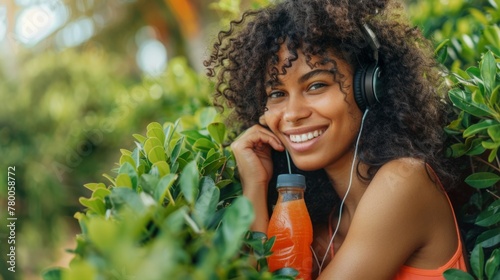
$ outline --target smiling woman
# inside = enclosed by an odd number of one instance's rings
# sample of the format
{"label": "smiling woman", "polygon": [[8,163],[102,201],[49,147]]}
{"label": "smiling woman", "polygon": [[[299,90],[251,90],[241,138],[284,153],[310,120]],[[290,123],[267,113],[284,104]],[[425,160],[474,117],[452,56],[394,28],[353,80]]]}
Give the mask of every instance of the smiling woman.
{"label": "smiling woman", "polygon": [[443,279],[442,273],[449,268],[466,269],[461,241],[453,211],[445,190],[454,185],[454,172],[449,161],[443,154],[444,140],[442,127],[446,124],[446,109],[440,100],[446,91],[429,42],[406,19],[402,3],[390,0],[369,1],[294,0],[282,1],[261,10],[246,12],[241,20],[232,22],[229,30],[220,32],[210,57],[205,63],[209,74],[216,82],[215,103],[231,109],[230,122],[240,136],[231,144],[236,160],[244,194],[253,204],[257,217],[251,229],[266,232],[276,197],[274,186],[277,175],[283,171],[283,151],[287,151],[293,160],[295,172],[305,174],[307,179],[306,203],[313,222],[314,240],[311,249],[318,258],[312,276],[324,279]]}

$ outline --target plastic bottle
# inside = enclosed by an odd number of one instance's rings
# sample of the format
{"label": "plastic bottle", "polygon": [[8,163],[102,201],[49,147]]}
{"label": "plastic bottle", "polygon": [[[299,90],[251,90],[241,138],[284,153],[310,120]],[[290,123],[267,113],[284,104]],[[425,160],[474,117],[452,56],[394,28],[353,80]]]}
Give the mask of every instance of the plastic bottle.
{"label": "plastic bottle", "polygon": [[312,224],[304,200],[304,193],[306,186],[304,176],[299,174],[280,174],[277,180],[278,200],[271,217],[268,228],[267,234],[269,238],[276,236],[274,244],[271,250],[273,253],[268,259],[268,265],[271,272],[284,267],[290,267],[298,270],[299,274],[297,279],[303,279],[307,280],[311,279],[311,275],[313,260],[310,248],[313,236]]}

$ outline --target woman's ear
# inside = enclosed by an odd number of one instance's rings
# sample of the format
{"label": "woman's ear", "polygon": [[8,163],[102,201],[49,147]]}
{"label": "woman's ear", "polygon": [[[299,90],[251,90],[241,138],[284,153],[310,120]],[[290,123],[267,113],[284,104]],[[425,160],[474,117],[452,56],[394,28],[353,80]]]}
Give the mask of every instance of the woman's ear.
{"label": "woman's ear", "polygon": [[265,127],[269,127],[268,126],[265,119],[265,115],[264,114],[260,116],[259,120],[259,124]]}

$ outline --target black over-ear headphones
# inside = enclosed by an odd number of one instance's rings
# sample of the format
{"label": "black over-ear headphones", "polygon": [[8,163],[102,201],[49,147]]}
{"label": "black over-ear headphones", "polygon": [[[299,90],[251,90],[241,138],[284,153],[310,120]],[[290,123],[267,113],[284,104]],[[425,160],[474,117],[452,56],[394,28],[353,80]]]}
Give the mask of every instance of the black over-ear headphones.
{"label": "black over-ear headphones", "polygon": [[361,111],[365,111],[369,107],[379,102],[382,95],[378,81],[381,71],[378,65],[378,50],[380,45],[377,38],[374,33],[365,22],[362,26],[370,45],[374,52],[373,56],[374,62],[369,65],[360,67],[354,74],[353,88],[354,96],[356,102]]}

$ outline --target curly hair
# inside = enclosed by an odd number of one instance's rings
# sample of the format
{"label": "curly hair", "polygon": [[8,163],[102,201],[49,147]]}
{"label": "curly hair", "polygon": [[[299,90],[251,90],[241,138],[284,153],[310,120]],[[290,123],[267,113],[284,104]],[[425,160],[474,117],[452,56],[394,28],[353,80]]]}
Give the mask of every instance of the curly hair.
{"label": "curly hair", "polygon": [[[229,119],[236,133],[258,123],[259,116],[264,113],[266,101],[265,86],[266,78],[284,74],[296,58],[299,50],[304,53],[307,62],[317,56],[322,63],[331,63],[335,79],[342,85],[342,73],[338,73],[331,55],[333,53],[357,69],[373,63],[372,50],[362,27],[366,23],[372,28],[380,44],[378,64],[383,74],[379,81],[384,94],[382,102],[372,105],[368,111],[359,146],[360,160],[370,166],[368,177],[363,179],[370,180],[381,166],[390,160],[403,157],[419,158],[433,167],[438,176],[447,184],[454,177],[443,151],[445,136],[443,128],[447,123],[447,105],[442,101],[447,90],[440,66],[434,57],[432,43],[426,39],[418,28],[412,26],[406,16],[403,4],[395,0],[289,0],[279,2],[259,10],[246,11],[240,20],[231,22],[229,29],[219,33],[210,56],[204,63],[207,68],[207,75],[215,79],[214,104],[231,109]],[[279,49],[285,43],[291,55],[282,69],[277,69]]]}

